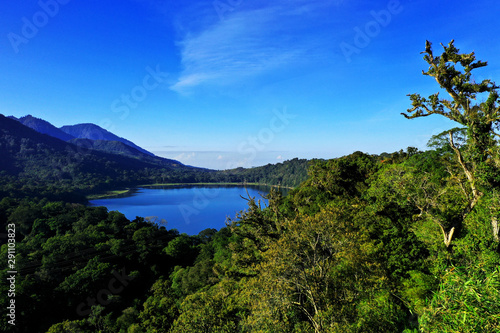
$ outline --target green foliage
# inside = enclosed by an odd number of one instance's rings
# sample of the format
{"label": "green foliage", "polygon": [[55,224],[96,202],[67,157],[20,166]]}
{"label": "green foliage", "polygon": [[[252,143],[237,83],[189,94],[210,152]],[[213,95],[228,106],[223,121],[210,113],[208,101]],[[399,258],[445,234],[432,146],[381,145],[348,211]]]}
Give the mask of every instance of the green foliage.
{"label": "green foliage", "polygon": [[305,184],[290,194],[291,206],[298,208],[301,212],[312,214],[319,212],[321,206],[338,197],[355,197],[360,195],[367,187],[367,183],[369,178],[376,170],[378,166],[375,157],[360,152],[356,152],[352,154],[338,159],[323,161],[318,161],[312,165],[309,171],[309,178]]}
{"label": "green foliage", "polygon": [[[488,63],[476,60],[474,52],[467,54],[461,54],[452,41],[446,46],[442,45],[444,50],[441,55],[434,55],[431,43],[427,40],[424,59],[429,65],[428,71],[423,74],[434,78],[439,85],[450,95],[451,100],[439,98],[439,92],[425,98],[417,94],[411,94],[412,108],[407,110],[408,114],[402,113],[408,119],[428,116],[434,114],[438,114],[458,123],[466,128],[449,130],[449,146],[456,157],[455,164],[459,166],[460,176],[453,170],[449,171],[458,181],[463,199],[466,203],[461,216],[450,218],[452,223],[445,227],[438,221],[442,229],[446,246],[450,245],[454,231],[462,226],[463,221],[481,199],[485,192],[489,192],[499,185],[496,180],[500,179],[498,142],[494,138],[500,135],[495,132],[500,122],[500,98],[497,85],[487,78],[478,83],[473,79],[472,71],[478,68],[485,67]],[[491,219],[493,235],[496,241],[500,242],[498,223],[498,216],[493,215]],[[457,133],[461,135],[461,139],[465,141],[465,145],[456,144],[453,137]],[[486,102],[477,102],[480,97],[485,98]],[[430,212],[433,217],[439,219],[436,215]],[[490,207],[493,212],[495,207]]]}
{"label": "green foliage", "polygon": [[[399,306],[387,298],[393,298],[384,286],[385,274],[377,260],[379,250],[365,229],[359,227],[367,221],[356,213],[360,207],[347,202],[333,204],[313,217],[299,215],[284,224],[283,236],[264,253],[264,260],[259,266],[259,283],[256,287],[254,301],[259,303],[258,309],[265,309],[252,314],[250,321],[259,327],[268,323],[273,317],[286,318],[292,323],[290,310],[294,310],[294,318],[303,317],[315,331],[322,332],[349,331],[393,331],[399,324],[391,318],[404,315]],[[389,305],[386,312],[382,311],[378,312],[370,299],[376,289],[378,294],[376,301],[379,310],[382,303]]]}
{"label": "green foliage", "polygon": [[271,185],[278,185],[284,187],[297,187],[301,183],[307,179],[307,172],[310,161],[303,159],[294,158],[294,159],[275,164],[276,165],[268,164],[264,166],[247,169],[243,168],[238,168],[219,172],[219,175],[226,178],[226,181],[239,181]]}
{"label": "green foliage", "polygon": [[[17,314],[17,320],[22,323],[23,331],[28,332],[44,330],[57,323],[62,323],[51,327],[53,331],[70,330],[75,327],[87,332],[95,332],[95,326],[106,327],[107,331],[114,332],[118,315],[122,318],[120,326],[138,316],[124,316],[121,311],[134,306],[134,300],[144,298],[150,282],[173,269],[173,264],[168,264],[168,256],[162,253],[162,249],[168,246],[170,241],[177,238],[178,234],[139,220],[131,223],[121,214],[114,212],[108,213],[104,207],[90,208],[84,206],[42,201],[38,204],[24,201],[8,202],[3,200],[2,213],[7,216],[7,221],[13,221],[19,217],[20,212],[26,212],[27,217],[24,224],[29,232],[24,237],[20,233],[16,248],[16,263],[19,274],[16,280],[16,300],[22,309]],[[86,312],[93,305],[104,306],[94,316],[93,323],[88,322],[89,318]],[[7,267],[7,245],[3,244],[1,252],[3,267]],[[193,264],[195,255],[190,258],[179,258],[180,264],[188,266]],[[6,284],[1,284],[1,303],[5,302],[7,298]],[[7,276],[7,269],[3,268],[0,274],[4,280]],[[6,318],[2,318],[1,327],[7,328]],[[199,242],[198,237],[193,237],[193,241]]]}
{"label": "green foliage", "polygon": [[222,282],[206,291],[202,291],[186,297],[183,301],[180,307],[180,315],[175,321],[170,331],[173,333],[196,333],[200,332],[227,333],[237,332],[238,322],[241,315],[241,310],[240,301],[238,298],[240,290],[233,282],[223,281]]}
{"label": "green foliage", "polygon": [[438,289],[426,307],[420,319],[421,329],[427,332],[496,332],[500,330],[500,271],[498,267],[485,267],[480,263],[471,266],[463,267],[451,267],[444,275]]}
{"label": "green foliage", "polygon": [[143,309],[139,315],[140,325],[146,332],[167,332],[179,314],[177,300],[169,286],[171,281],[165,280],[160,279],[155,282],[151,288],[152,295],[144,302]]}
{"label": "green foliage", "polygon": [[183,261],[190,263],[194,261],[199,252],[198,244],[198,240],[188,236],[187,234],[181,234],[170,242],[169,241],[168,246],[163,249],[163,251],[169,258],[172,262],[179,263]]}

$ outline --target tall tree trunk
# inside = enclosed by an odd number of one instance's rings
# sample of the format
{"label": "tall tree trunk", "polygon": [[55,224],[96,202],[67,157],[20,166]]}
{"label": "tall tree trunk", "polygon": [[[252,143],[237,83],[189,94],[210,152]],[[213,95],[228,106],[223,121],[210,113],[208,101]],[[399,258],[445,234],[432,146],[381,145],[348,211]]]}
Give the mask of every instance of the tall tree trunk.
{"label": "tall tree trunk", "polygon": [[493,237],[496,242],[498,242],[500,241],[499,236],[499,228],[497,216],[492,216],[491,219],[492,229],[493,233]]}

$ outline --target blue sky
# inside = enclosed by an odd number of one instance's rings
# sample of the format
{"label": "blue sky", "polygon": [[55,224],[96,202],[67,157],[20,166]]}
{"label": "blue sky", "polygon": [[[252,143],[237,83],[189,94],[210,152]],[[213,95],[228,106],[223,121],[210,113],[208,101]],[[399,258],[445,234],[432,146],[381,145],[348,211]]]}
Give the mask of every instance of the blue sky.
{"label": "blue sky", "polygon": [[206,1],[134,0],[108,1],[42,0],[38,1],[3,1],[0,5],[0,113],[19,117],[28,114],[45,119],[57,126],[89,122],[97,124],[161,156],[177,159],[186,164],[219,169],[241,166],[247,167],[279,162],[293,158],[334,158],[359,150],[369,153],[391,152],[411,145],[423,149],[429,137],[455,125],[438,116],[407,120],[399,114],[411,105],[406,94],[417,92],[427,95],[437,90],[436,82],[420,73],[426,67],[421,55],[426,39],[432,41],[436,52],[453,38],[462,52],[476,51],[477,58],[488,61],[489,66],[476,72],[476,80],[487,78],[500,81],[500,28],[498,24],[499,3],[495,1],[433,1],[253,0],[210,0]]}

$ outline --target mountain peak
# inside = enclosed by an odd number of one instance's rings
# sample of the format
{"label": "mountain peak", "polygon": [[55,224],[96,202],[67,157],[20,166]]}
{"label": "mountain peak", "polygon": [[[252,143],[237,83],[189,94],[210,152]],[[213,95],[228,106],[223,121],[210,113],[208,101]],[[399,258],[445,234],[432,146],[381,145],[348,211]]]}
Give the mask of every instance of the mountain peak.
{"label": "mountain peak", "polygon": [[132,142],[128,140],[118,136],[104,129],[97,125],[90,123],[83,123],[81,124],[64,126],[59,129],[64,132],[76,138],[83,139],[98,140],[113,141],[118,141],[138,150],[141,152],[150,156],[155,156],[155,155],[140,147],[136,145]]}
{"label": "mountain peak", "polygon": [[40,119],[41,118],[37,118],[33,116],[30,114],[27,115],[20,118],[21,119],[34,119],[32,118],[36,119]]}
{"label": "mountain peak", "polygon": [[155,157],[155,155],[144,149],[136,145],[132,142],[116,135],[97,125],[92,123],[83,123],[75,125],[69,125],[58,128],[46,121],[29,114],[18,119],[12,115],[8,118],[15,120],[24,125],[40,133],[54,137],[67,142],[76,139],[102,140],[107,141],[117,141],[122,143],[139,151],[144,154]]}
{"label": "mountain peak", "polygon": [[10,119],[16,120],[22,124],[35,130],[40,133],[48,135],[59,139],[64,141],[68,141],[74,139],[74,137],[62,131],[50,123],[42,119],[33,116],[29,114],[25,116],[18,119],[14,117]]}

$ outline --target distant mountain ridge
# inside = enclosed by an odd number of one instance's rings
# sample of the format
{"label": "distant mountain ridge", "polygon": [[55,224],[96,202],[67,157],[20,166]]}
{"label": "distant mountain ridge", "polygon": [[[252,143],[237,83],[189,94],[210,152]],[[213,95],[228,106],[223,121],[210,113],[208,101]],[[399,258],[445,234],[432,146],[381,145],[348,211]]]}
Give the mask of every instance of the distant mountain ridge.
{"label": "distant mountain ridge", "polygon": [[90,123],[64,126],[59,128],[42,119],[28,115],[18,119],[13,116],[5,117],[6,119],[13,120],[41,134],[45,134],[51,137],[61,140],[60,145],[64,142],[90,150],[131,158],[146,163],[155,165],[160,167],[175,168],[184,166],[183,164],[175,160],[159,157],[149,152],[130,141],[120,137],[94,124]]}
{"label": "distant mountain ridge", "polygon": [[163,167],[173,167],[182,166],[183,164],[178,161],[164,158],[149,154],[143,153],[142,151],[135,148],[131,146],[119,141],[97,140],[76,138],[69,141],[68,142],[84,148],[109,153],[130,157],[143,161],[159,165]]}
{"label": "distant mountain ridge", "polygon": [[[15,120],[28,127],[33,129],[39,133],[46,134],[64,141],[69,142],[75,139],[85,139],[94,140],[115,141],[120,142],[144,154],[152,157],[156,157],[154,154],[138,146],[132,142],[116,135],[104,129],[97,125],[91,123],[87,123],[72,125],[66,125],[58,128],[47,121],[42,119],[29,115],[19,118],[12,116],[6,117]],[[116,148],[120,145],[97,143],[92,144],[87,141],[74,141],[77,145],[86,147],[93,146],[99,147],[99,150],[114,153],[118,152],[122,154],[128,149],[120,148]],[[137,157],[135,151],[129,151],[131,154],[124,154]],[[106,146],[111,149],[107,151]]]}
{"label": "distant mountain ridge", "polygon": [[68,141],[74,139],[75,137],[67,133],[56,127],[50,123],[42,119],[34,117],[30,115],[28,115],[18,119],[14,117],[8,117],[14,119],[18,121],[22,124],[33,129],[39,133],[46,134],[64,141]]}
{"label": "distant mountain ridge", "polygon": [[116,141],[121,142],[129,146],[134,148],[143,153],[152,156],[156,156],[148,151],[138,146],[132,142],[128,140],[118,136],[102,128],[97,125],[90,123],[82,123],[84,124],[71,125],[67,125],[59,128],[64,132],[70,135],[74,138],[95,140]]}

